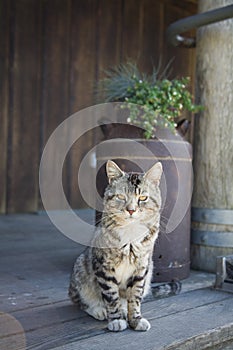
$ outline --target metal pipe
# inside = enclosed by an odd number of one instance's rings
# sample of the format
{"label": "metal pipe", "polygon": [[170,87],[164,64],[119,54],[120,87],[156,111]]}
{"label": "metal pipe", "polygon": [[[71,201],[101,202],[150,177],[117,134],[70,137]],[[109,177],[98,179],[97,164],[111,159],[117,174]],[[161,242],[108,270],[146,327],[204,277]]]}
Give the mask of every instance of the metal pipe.
{"label": "metal pipe", "polygon": [[180,35],[180,34],[192,29],[198,28],[202,26],[228,19],[233,17],[233,4],[225,7],[220,8],[209,11],[188,17],[177,21],[168,26],[167,33],[167,38],[168,42],[174,46],[180,46],[188,48],[196,47],[196,38],[186,38]]}

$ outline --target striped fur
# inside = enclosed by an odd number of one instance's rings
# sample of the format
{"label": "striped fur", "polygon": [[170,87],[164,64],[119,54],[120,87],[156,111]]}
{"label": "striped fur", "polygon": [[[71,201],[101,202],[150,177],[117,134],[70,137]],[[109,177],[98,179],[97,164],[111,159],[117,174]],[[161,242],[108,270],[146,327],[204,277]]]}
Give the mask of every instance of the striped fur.
{"label": "striped fur", "polygon": [[146,174],[132,174],[124,173],[113,161],[108,161],[106,167],[110,185],[106,188],[104,199],[104,211],[101,223],[96,231],[96,236],[91,247],[76,260],[70,282],[69,293],[71,300],[92,316],[100,320],[108,319],[108,329],[112,331],[121,331],[129,326],[136,330],[147,331],[150,327],[149,322],[141,316],[141,300],[149,292],[152,273],[152,255],[154,243],[157,238],[159,230],[161,199],[159,187],[160,178],[162,173],[162,167],[160,163],[156,163]]}

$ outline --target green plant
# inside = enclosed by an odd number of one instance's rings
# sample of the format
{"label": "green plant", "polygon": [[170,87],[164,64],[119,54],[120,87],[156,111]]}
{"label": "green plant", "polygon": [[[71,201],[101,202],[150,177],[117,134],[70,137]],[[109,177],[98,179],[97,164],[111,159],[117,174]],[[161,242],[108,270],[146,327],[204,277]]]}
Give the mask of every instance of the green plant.
{"label": "green plant", "polygon": [[174,131],[178,119],[184,110],[192,112],[197,112],[202,109],[202,106],[196,105],[192,102],[193,98],[187,87],[191,81],[188,77],[170,80],[161,75],[154,68],[151,75],[147,75],[140,72],[136,64],[129,62],[125,64],[121,64],[113,69],[106,71],[106,78],[101,81],[99,87],[104,96],[105,102],[125,102],[121,107],[129,109],[129,113],[128,122],[141,127],[145,130],[145,137],[149,138],[153,137],[157,127],[167,127]]}

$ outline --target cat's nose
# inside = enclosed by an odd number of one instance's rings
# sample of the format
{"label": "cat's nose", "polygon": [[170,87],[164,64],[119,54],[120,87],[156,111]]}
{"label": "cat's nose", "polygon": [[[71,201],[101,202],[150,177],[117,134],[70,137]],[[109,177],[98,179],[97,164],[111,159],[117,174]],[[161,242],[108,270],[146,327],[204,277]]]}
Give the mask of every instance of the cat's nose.
{"label": "cat's nose", "polygon": [[131,216],[132,216],[135,211],[134,209],[128,209],[127,207],[127,210]]}

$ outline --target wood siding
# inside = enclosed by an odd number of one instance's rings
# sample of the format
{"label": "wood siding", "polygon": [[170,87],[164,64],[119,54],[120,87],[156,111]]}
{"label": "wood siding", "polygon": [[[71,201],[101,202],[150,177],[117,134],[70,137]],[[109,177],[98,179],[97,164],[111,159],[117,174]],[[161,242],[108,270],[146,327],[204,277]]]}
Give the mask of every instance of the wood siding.
{"label": "wood siding", "polygon": [[[165,65],[172,57],[174,60],[172,76],[187,75],[194,77],[195,57],[195,49],[190,50],[170,47],[167,43],[165,37],[166,28],[171,22],[195,13],[197,9],[195,2],[190,1],[160,0],[0,0],[0,134],[1,161],[0,166],[0,213],[34,212],[41,208],[38,184],[38,172],[40,159],[44,145],[55,128],[72,113],[94,104],[94,85],[103,74],[103,70],[129,58],[136,60],[142,69],[149,71],[153,65],[158,65],[160,57]],[[86,206],[77,189],[77,177],[75,172],[82,158],[92,146],[94,141],[93,133],[88,133],[84,142],[78,143],[67,159],[64,171],[64,185],[69,200],[74,208]]]}

